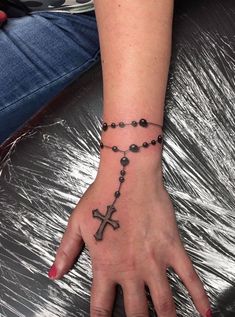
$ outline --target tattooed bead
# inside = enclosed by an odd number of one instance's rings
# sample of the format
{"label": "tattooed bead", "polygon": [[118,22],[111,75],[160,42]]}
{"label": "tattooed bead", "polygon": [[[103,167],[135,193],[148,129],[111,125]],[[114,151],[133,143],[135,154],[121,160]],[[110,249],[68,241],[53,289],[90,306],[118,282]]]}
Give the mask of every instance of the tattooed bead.
{"label": "tattooed bead", "polygon": [[143,145],[143,147],[147,148],[149,146],[148,142],[144,142]]}
{"label": "tattooed bead", "polygon": [[125,170],[121,170],[120,173],[123,177],[126,173]]}
{"label": "tattooed bead", "polygon": [[135,127],[138,125],[137,121],[133,120],[131,123],[132,126]]}
{"label": "tattooed bead", "polygon": [[118,151],[118,147],[117,146],[113,146],[112,149],[115,153],[116,152]]}
{"label": "tattooed bead", "polygon": [[129,163],[129,159],[126,157],[122,157],[120,161],[121,165],[124,166],[128,165]]}
{"label": "tattooed bead", "polygon": [[156,144],[156,140],[152,139],[154,140],[151,140],[151,144],[154,145]]}
{"label": "tattooed bead", "polygon": [[158,137],[158,143],[162,143],[162,136],[160,134]]}
{"label": "tattooed bead", "polygon": [[148,125],[148,123],[146,119],[140,119],[139,124],[139,125],[143,127],[147,127]]}
{"label": "tattooed bead", "polygon": [[123,183],[125,179],[123,178],[125,177],[119,177],[119,181],[122,183]]}
{"label": "tattooed bead", "polygon": [[114,194],[114,195],[116,198],[120,197],[120,191],[116,191]]}
{"label": "tattooed bead", "polygon": [[114,128],[116,128],[116,124],[115,123],[111,123],[111,127]]}
{"label": "tattooed bead", "polygon": [[108,128],[108,124],[107,123],[103,123],[102,127],[103,131],[106,131]]}
{"label": "tattooed bead", "polygon": [[138,152],[139,151],[139,147],[135,144],[131,144],[129,147],[130,151],[134,152]]}
{"label": "tattooed bead", "polygon": [[124,126],[125,128],[125,123],[124,122],[120,122],[119,125],[119,127],[123,128]]}

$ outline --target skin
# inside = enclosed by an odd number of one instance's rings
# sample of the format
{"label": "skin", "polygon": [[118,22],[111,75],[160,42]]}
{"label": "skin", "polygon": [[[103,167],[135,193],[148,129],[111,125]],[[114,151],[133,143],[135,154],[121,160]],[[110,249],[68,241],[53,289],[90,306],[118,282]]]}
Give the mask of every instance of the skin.
{"label": "skin", "polygon": [[[122,154],[105,148],[101,150],[99,168],[94,182],[90,185],[72,213],[56,254],[54,263],[57,270],[55,278],[62,278],[73,266],[76,258],[80,252],[84,242],[88,248],[92,259],[93,279],[91,295],[90,317],[103,316],[111,316],[115,294],[115,285],[119,283],[123,287],[125,311],[128,317],[147,317],[148,312],[144,286],[148,285],[158,317],[176,317],[176,310],[166,272],[167,267],[172,267],[184,283],[199,313],[205,317],[210,305],[204,288],[180,239],[172,202],[164,186],[162,174],[162,144],[157,144],[137,153],[129,153],[130,164],[126,168],[127,173],[121,191],[121,195],[115,204],[116,212],[111,217],[120,221],[120,228],[114,231],[111,226],[106,227],[103,241],[97,242],[93,236],[101,222],[92,217],[92,210],[97,208],[104,214],[107,205],[113,201],[114,193],[119,184],[118,179],[121,168],[120,161]],[[121,121],[128,122],[142,118],[163,125],[164,105],[170,59],[172,30],[173,0],[148,0],[144,5],[142,0],[95,0],[95,7],[100,41],[103,77],[103,88],[104,106],[103,121],[108,123]],[[111,146],[116,145],[126,150],[132,142],[140,145],[145,141],[149,141],[163,132],[160,127],[149,126],[148,128],[132,127],[109,129],[101,134],[101,142]]]}

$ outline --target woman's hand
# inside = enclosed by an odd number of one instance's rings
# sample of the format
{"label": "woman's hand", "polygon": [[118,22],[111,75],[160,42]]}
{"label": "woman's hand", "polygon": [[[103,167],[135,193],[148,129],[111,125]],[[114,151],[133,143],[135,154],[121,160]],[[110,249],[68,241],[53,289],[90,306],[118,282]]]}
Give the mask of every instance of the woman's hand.
{"label": "woman's hand", "polygon": [[170,286],[167,278],[166,271],[168,267],[172,267],[182,280],[191,295],[195,305],[200,314],[205,317],[211,316],[209,311],[210,305],[202,284],[181,242],[176,223],[172,202],[163,184],[160,164],[153,165],[151,155],[143,160],[137,160],[134,156],[142,154],[132,154],[130,158],[130,165],[126,170],[125,180],[122,186],[121,195],[115,203],[116,212],[112,216],[112,220],[119,220],[120,228],[114,231],[110,224],[106,227],[102,241],[96,241],[94,236],[102,221],[92,217],[92,210],[98,208],[102,214],[106,213],[107,206],[113,202],[114,193],[117,189],[120,167],[119,161],[120,157],[110,160],[115,154],[111,153],[107,160],[102,159],[96,179],[87,190],[70,216],[69,222],[56,255],[55,264],[50,272],[52,278],[60,278],[71,269],[85,241],[92,259],[93,277],[91,300],[91,317],[100,316],[111,316],[116,284],[121,284],[124,294],[124,303],[127,316],[148,316],[148,308],[145,293],[145,284],[148,285],[155,308],[159,317],[171,317],[176,316],[176,312]]}

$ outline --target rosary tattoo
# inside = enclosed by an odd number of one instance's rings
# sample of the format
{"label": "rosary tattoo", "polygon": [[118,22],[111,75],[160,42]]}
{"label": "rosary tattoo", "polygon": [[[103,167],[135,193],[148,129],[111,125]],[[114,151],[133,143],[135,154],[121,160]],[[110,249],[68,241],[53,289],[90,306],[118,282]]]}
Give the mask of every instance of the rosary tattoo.
{"label": "rosary tattoo", "polygon": [[[103,239],[104,230],[108,224],[112,226],[114,230],[118,229],[120,226],[118,220],[114,220],[111,218],[113,213],[117,211],[114,205],[116,201],[121,195],[120,190],[122,184],[125,180],[124,176],[126,175],[126,170],[125,172],[126,167],[130,162],[129,158],[125,155],[130,151],[136,153],[140,151],[140,148],[147,148],[152,145],[154,146],[158,143],[162,144],[162,135],[160,134],[157,139],[153,139],[149,142],[143,142],[143,144],[139,146],[135,144],[131,144],[127,150],[120,150],[116,145],[112,146],[104,145],[101,141],[100,145],[100,149],[103,149],[105,147],[110,149],[114,152],[122,152],[123,156],[120,160],[122,167],[119,177],[119,181],[120,183],[118,188],[114,195],[115,198],[111,205],[107,205],[107,209],[105,214],[103,214],[97,209],[92,210],[93,217],[99,219],[101,223],[97,231],[94,236],[97,241],[99,241]],[[112,122],[109,126],[105,121],[102,126],[102,131],[107,131],[110,126],[113,129],[118,127],[123,128],[127,126],[137,127],[138,125],[141,127],[146,128],[150,125],[158,126],[162,128],[161,125],[155,123],[149,122],[145,119],[140,119],[139,122],[133,121],[130,123],[119,122],[118,124]]]}

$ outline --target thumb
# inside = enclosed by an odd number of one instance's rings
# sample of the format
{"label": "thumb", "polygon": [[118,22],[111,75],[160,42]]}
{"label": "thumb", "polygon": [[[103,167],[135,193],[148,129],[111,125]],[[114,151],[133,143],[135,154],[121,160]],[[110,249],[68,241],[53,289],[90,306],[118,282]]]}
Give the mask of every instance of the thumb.
{"label": "thumb", "polygon": [[54,279],[58,279],[68,272],[74,264],[75,260],[79,255],[84,244],[81,234],[80,227],[78,220],[78,212],[71,214],[68,224],[63,236],[59,247],[57,250],[55,260],[48,273],[49,278]]}

